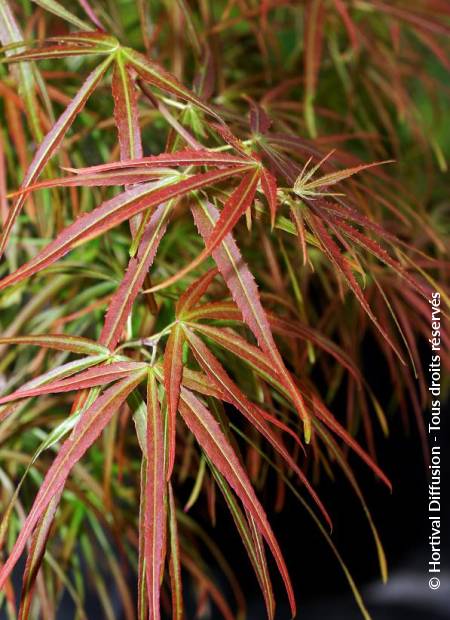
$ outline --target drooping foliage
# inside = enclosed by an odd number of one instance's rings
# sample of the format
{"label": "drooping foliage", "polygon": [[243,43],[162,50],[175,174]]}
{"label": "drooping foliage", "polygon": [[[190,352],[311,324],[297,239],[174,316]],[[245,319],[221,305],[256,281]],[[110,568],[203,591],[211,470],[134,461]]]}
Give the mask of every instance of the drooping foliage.
{"label": "drooping foliage", "polygon": [[[439,115],[445,93],[443,74],[449,67],[450,8],[443,1],[349,2],[342,0],[192,2],[26,1],[0,0],[0,103],[1,329],[0,466],[2,519],[0,527],[2,604],[11,618],[55,617],[63,591],[72,596],[77,618],[85,617],[86,569],[108,619],[115,616],[97,557],[104,558],[127,618],[183,618],[186,584],[194,583],[198,613],[210,604],[226,619],[245,617],[245,598],[224,551],[194,519],[199,512],[214,525],[218,506],[226,507],[245,548],[271,619],[276,607],[266,552],[270,553],[284,583],[292,615],[296,613],[295,593],[284,558],[261,501],[270,465],[278,480],[274,500],[281,511],[286,488],[297,495],[338,557],[364,618],[369,616],[355,584],[330,537],[332,518],[320,493],[318,477],[340,469],[362,503],[375,542],[382,578],[388,576],[382,544],[351,466],[356,454],[386,487],[391,485],[376,451],[375,426],[387,435],[390,416],[401,414],[407,427],[412,409],[427,459],[424,416],[428,398],[419,341],[429,341],[429,295],[437,290],[446,309],[445,199],[440,190],[449,145]],[[368,342],[378,363],[387,366],[392,386],[392,402],[380,403],[364,366]],[[223,572],[236,599],[229,601],[211,577],[210,562]],[[12,576],[25,549],[27,554],[18,609]]]}

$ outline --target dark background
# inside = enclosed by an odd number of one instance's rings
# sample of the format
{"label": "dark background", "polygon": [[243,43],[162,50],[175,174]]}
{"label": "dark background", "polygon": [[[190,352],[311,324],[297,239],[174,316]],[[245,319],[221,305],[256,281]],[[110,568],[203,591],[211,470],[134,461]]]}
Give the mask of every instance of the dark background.
{"label": "dark background", "polygon": [[[447,407],[442,408],[441,453],[442,531],[440,589],[435,592],[428,587],[429,535],[427,473],[417,431],[413,422],[409,434],[403,429],[399,416],[390,418],[390,438],[377,437],[379,464],[393,483],[393,494],[378,481],[368,468],[358,457],[350,456],[350,463],[361,488],[380,534],[388,560],[390,581],[384,586],[380,579],[375,545],[367,521],[360,504],[347,481],[341,475],[332,481],[323,476],[318,490],[333,520],[334,528],[332,537],[362,594],[373,620],[450,620],[450,564],[449,509],[450,491],[448,487],[450,442]],[[287,491],[285,508],[279,515],[273,511],[273,491],[262,499],[286,560],[296,592],[299,620],[361,620],[362,616],[355,602],[346,578],[335,557],[314,523],[299,502]],[[264,620],[266,615],[262,596],[242,544],[226,509],[219,509],[216,527],[212,529],[201,515],[201,505],[195,514],[212,538],[216,540],[235,571],[248,602],[247,620]],[[389,384],[382,361],[370,355],[367,369],[375,379],[375,391],[382,401],[389,396]],[[271,570],[277,603],[277,620],[289,620],[290,613],[283,585],[272,562]],[[94,590],[88,594],[86,608],[89,620],[103,618]],[[74,611],[69,597],[65,596],[59,608],[58,620],[72,620]],[[189,601],[189,587],[185,584],[187,601],[186,620],[195,618],[194,606]],[[119,596],[111,585],[111,598],[120,619]],[[233,597],[218,573],[215,577],[232,603]],[[15,573],[19,592],[23,563]],[[222,617],[212,606],[209,618],[215,620]],[[6,617],[0,613],[0,620]]]}

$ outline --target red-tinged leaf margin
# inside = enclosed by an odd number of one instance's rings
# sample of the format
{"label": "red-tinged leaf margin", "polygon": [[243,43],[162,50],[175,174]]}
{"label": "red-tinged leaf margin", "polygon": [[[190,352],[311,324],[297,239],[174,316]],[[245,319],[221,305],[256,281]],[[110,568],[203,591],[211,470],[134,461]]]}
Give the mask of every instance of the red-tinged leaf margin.
{"label": "red-tinged leaf margin", "polygon": [[22,196],[36,190],[58,187],[93,186],[123,185],[141,182],[148,180],[160,178],[162,174],[169,174],[171,167],[203,166],[228,167],[247,166],[246,160],[226,153],[217,153],[209,151],[197,151],[187,149],[172,153],[163,153],[156,155],[98,165],[89,167],[77,168],[67,167],[63,168],[74,175],[55,179],[46,180],[30,184],[13,192],[8,193],[8,197]]}
{"label": "red-tinged leaf margin", "polygon": [[29,345],[82,354],[90,356],[101,355],[110,353],[108,349],[92,340],[79,336],[74,336],[62,334],[38,335],[31,334],[31,335],[0,338],[0,345]]}
{"label": "red-tinged leaf margin", "polygon": [[263,192],[267,199],[270,211],[271,219],[271,228],[273,229],[275,225],[276,213],[278,205],[277,202],[277,184],[275,176],[271,173],[264,167],[261,171],[261,184]]}
{"label": "red-tinged leaf margin", "polygon": [[[184,327],[190,346],[199,364],[206,374],[219,389],[223,391],[223,398],[237,408],[244,416],[273,447],[284,460],[290,469],[295,473],[306,488],[321,512],[332,531],[332,522],[328,513],[313,487],[301,469],[297,465],[276,433],[269,427],[264,418],[269,418],[278,424],[278,421],[246,398],[244,394],[230,378],[220,363],[209,350],[200,338],[195,335],[189,328]],[[286,426],[279,422],[281,428],[289,430]]]}
{"label": "red-tinged leaf margin", "polygon": [[92,22],[98,29],[103,31],[104,27],[87,0],[78,0],[79,3],[83,9],[86,14]]}
{"label": "red-tinged leaf margin", "polygon": [[59,236],[35,257],[20,267],[14,272],[0,281],[0,290],[19,282],[45,268],[66,254],[75,247],[102,234],[115,226],[145,210],[165,202],[175,197],[180,196],[246,171],[248,167],[244,166],[237,166],[233,168],[212,171],[197,174],[176,183],[155,187],[155,183],[145,184],[126,191],[119,195],[105,202],[91,212],[83,215],[61,232]]}
{"label": "red-tinged leaf margin", "polygon": [[[305,407],[302,396],[289,372],[286,368],[273,337],[267,317],[260,301],[257,285],[236,244],[230,233],[222,242],[220,247],[213,252],[213,257],[232,295],[235,302],[241,311],[243,318],[255,336],[261,349],[269,356],[273,363],[281,381],[286,388],[304,424],[305,441],[309,444],[311,433],[311,421]],[[218,218],[218,212],[213,205],[205,201],[200,201],[193,208],[193,214],[196,225],[204,239],[208,240]]]}
{"label": "red-tinged leaf margin", "polygon": [[260,503],[243,468],[216,420],[201,402],[192,392],[182,387],[180,405],[180,412],[186,424],[196,438],[201,448],[234,490],[246,508],[253,517],[257,526],[270,548],[284,582],[291,609],[292,616],[295,616],[296,608],[294,593],[287,569],[281,551],[270,526],[263,508]]}
{"label": "red-tinged leaf margin", "polygon": [[184,332],[180,324],[177,323],[171,330],[164,352],[164,385],[166,394],[168,411],[168,457],[166,477],[170,479],[173,469],[175,457],[176,427],[176,419],[180,395],[180,390],[183,372],[183,356]]}
{"label": "red-tinged leaf margin", "polygon": [[170,202],[159,206],[152,215],[144,231],[136,256],[130,259],[126,273],[110,302],[100,337],[100,343],[111,350],[115,348],[121,337],[124,326],[143,283],[156,254],[160,242],[164,234],[170,212]]}
{"label": "red-tinged leaf margin", "polygon": [[316,235],[325,254],[336,267],[342,275],[363,309],[367,314],[385,340],[395,353],[402,364],[405,365],[405,361],[395,344],[372,311],[357,281],[354,276],[347,259],[341,252],[334,240],[328,232],[322,221],[320,214],[314,214],[310,211],[307,216],[308,222]]}
{"label": "red-tinged leaf margin", "polygon": [[27,620],[30,616],[30,610],[34,588],[37,576],[44,557],[46,546],[55,514],[61,497],[61,491],[57,495],[52,498],[33,534],[31,542],[31,546],[28,553],[23,577],[20,606],[18,616],[18,620]]}
{"label": "red-tinged leaf margin", "polygon": [[66,169],[76,174],[99,173],[116,171],[133,167],[146,167],[151,168],[181,166],[179,167],[192,166],[226,166],[249,165],[247,158],[231,154],[202,149],[203,150],[195,150],[191,148],[188,148],[168,153],[164,152],[157,155],[152,155],[126,161],[118,161],[86,167]]}
{"label": "red-tinged leaf margin", "polygon": [[0,570],[0,587],[1,589],[19,559],[28,539],[53,497],[63,488],[72,468],[99,436],[115,412],[122,404],[131,392],[145,377],[148,371],[144,370],[132,374],[127,378],[122,380],[104,392],[82,415],[71,435],[63,444],[47,473],[34,501],[33,505],[24,523],[8,558]]}
{"label": "red-tinged leaf margin", "polygon": [[137,105],[137,91],[134,78],[132,74],[129,66],[124,60],[122,53],[120,51],[116,56],[112,77],[112,92],[114,100],[114,116],[119,138],[120,150],[120,159],[125,160],[136,159],[142,157],[142,146]]}
{"label": "red-tinged leaf margin", "polygon": [[201,298],[206,292],[209,286],[218,272],[217,268],[213,268],[193,282],[180,296],[176,304],[176,315],[178,319],[182,319],[187,312],[188,314],[192,307],[196,305]]}
{"label": "red-tinged leaf margin", "polygon": [[109,364],[94,367],[67,378],[58,381],[47,383],[41,386],[30,389],[25,389],[22,387],[11,394],[0,398],[0,405],[22,398],[28,398],[46,394],[54,394],[64,392],[81,390],[105,384],[111,383],[145,367],[146,363],[130,361],[131,362],[113,362]]}
{"label": "red-tinged leaf margin", "polygon": [[145,532],[144,546],[146,579],[149,610],[149,617],[153,620],[160,620],[160,585],[164,562],[165,531],[166,523],[166,485],[164,471],[164,440],[163,427],[158,392],[158,386],[154,372],[149,369],[147,384],[147,465],[145,492],[146,496],[144,524]]}
{"label": "red-tinged leaf margin", "polygon": [[168,72],[162,67],[149,59],[141,53],[129,48],[122,48],[122,53],[124,57],[142,79],[143,81],[155,86],[163,91],[168,92],[198,107],[215,118],[222,124],[223,121],[213,108],[199,98],[193,93],[179,82],[176,77]]}
{"label": "red-tinged leaf margin", "polygon": [[[21,185],[22,188],[29,186],[36,178],[60,145],[67,131],[72,124],[75,118],[83,108],[89,96],[91,95],[113,61],[113,57],[111,56],[106,59],[91,72],[71,102],[50,130],[38,148],[28,169]],[[21,210],[25,200],[25,195],[21,195],[15,201],[11,207],[8,214],[8,218],[3,229],[0,244],[0,257],[5,249],[14,224]]]}
{"label": "red-tinged leaf margin", "polygon": [[[20,389],[23,390],[31,389],[38,387],[55,379],[60,380],[93,366],[107,361],[110,356],[109,351],[108,354],[90,356],[72,361],[52,369],[41,375],[23,384]],[[12,403],[14,404],[0,406],[0,423],[7,417],[15,411],[17,407],[21,406],[20,403]]]}
{"label": "red-tinged leaf margin", "polygon": [[171,277],[164,281],[152,287],[148,292],[155,292],[174,284],[198,266],[219,246],[222,241],[230,232],[241,216],[251,207],[256,191],[259,180],[260,172],[257,168],[245,174],[237,188],[232,193],[225,203],[224,207],[219,218],[206,242],[206,247],[194,260]]}
{"label": "red-tinged leaf margin", "polygon": [[375,474],[388,488],[392,493],[392,485],[390,481],[381,469],[355,440],[339,423],[321,402],[319,398],[313,393],[310,395],[311,403],[314,408],[316,417],[322,422],[348,445],[366,464]]}

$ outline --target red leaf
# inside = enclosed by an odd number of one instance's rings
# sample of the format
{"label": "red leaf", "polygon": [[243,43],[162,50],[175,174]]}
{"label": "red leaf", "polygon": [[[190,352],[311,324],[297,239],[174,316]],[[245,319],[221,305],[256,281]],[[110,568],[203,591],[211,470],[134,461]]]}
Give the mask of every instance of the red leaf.
{"label": "red leaf", "polygon": [[163,568],[164,554],[166,514],[165,503],[164,448],[163,426],[159,404],[157,383],[153,372],[149,372],[147,388],[147,461],[145,515],[144,519],[145,535],[144,547],[147,587],[149,603],[149,619],[160,620],[160,586]]}
{"label": "red leaf", "polygon": [[111,350],[115,348],[120,338],[126,321],[131,311],[134,302],[140,290],[156,254],[157,249],[164,234],[171,205],[163,204],[156,209],[145,229],[138,249],[137,256],[130,259],[126,273],[109,305],[104,324],[100,337],[100,342]]}
{"label": "red leaf", "polygon": [[124,221],[145,210],[165,202],[172,198],[179,196],[222,180],[244,171],[245,167],[236,167],[231,169],[212,171],[195,175],[182,181],[161,187],[155,187],[154,183],[142,185],[126,191],[106,202],[89,213],[83,215],[61,232],[59,236],[34,258],[10,275],[0,280],[0,290],[14,283],[19,282],[50,265],[81,243],[96,237]]}
{"label": "red leaf", "polygon": [[129,48],[122,48],[122,52],[125,57],[144,81],[159,88],[163,91],[171,93],[195,105],[221,122],[223,122],[219,115],[212,108],[179,82],[176,77],[168,72],[162,67],[156,63],[150,60],[142,54]]}
{"label": "red leaf", "polygon": [[[273,421],[278,422],[277,420],[249,401],[244,394],[230,378],[220,363],[211,353],[201,340],[190,330],[185,327],[185,331],[192,350],[198,362],[205,372],[223,392],[223,398],[239,410],[275,449],[286,462],[291,470],[295,472],[314,500],[332,529],[332,524],[329,516],[318,496],[306,477],[288,452],[281,439],[270,428],[264,420],[264,417],[268,417]],[[289,430],[284,424],[279,423],[281,428]]]}
{"label": "red leaf", "polygon": [[45,554],[46,546],[50,533],[51,528],[61,495],[61,492],[52,498],[38,525],[33,533],[30,549],[28,553],[23,579],[20,606],[18,620],[27,620],[30,616],[30,610],[34,588],[37,576]]}
{"label": "red leaf", "polygon": [[[108,58],[93,70],[79,90],[74,98],[53,126],[40,145],[26,173],[23,181],[21,185],[22,189],[29,186],[36,178],[60,145],[67,131],[72,124],[75,118],[83,108],[88,98],[99,82],[112,62],[112,58]],[[25,200],[25,195],[21,195],[14,203],[8,213],[8,218],[3,230],[0,245],[0,256],[3,254],[15,221],[20,212]]]}
{"label": "red leaf", "polygon": [[221,301],[217,302],[213,302],[198,306],[186,313],[183,317],[185,321],[197,321],[201,319],[210,319],[243,322],[242,313],[233,301]]}
{"label": "red leaf", "polygon": [[196,438],[202,449],[234,490],[248,511],[252,516],[272,552],[284,582],[290,604],[292,615],[295,616],[296,608],[294,595],[287,569],[278,544],[272,531],[263,508],[257,498],[246,473],[217,422],[201,402],[190,392],[182,387],[181,395],[180,412],[188,427]]}
{"label": "red leaf", "polygon": [[263,108],[257,103],[252,99],[248,97],[248,100],[250,104],[250,127],[252,132],[256,134],[266,134],[271,126],[271,121]]}
{"label": "red leaf", "polygon": [[190,311],[206,292],[212,281],[218,272],[218,269],[211,269],[202,276],[193,282],[179,298],[176,305],[176,316],[182,319],[184,315]]}
{"label": "red leaf", "polygon": [[118,132],[120,148],[120,159],[125,160],[136,159],[142,157],[142,147],[137,105],[137,93],[134,80],[130,70],[129,65],[124,62],[122,57],[119,53],[115,64],[112,79],[112,92],[114,100],[114,114],[115,122]]}
{"label": "red leaf", "polygon": [[[285,366],[273,337],[267,317],[260,301],[257,286],[252,275],[243,259],[231,233],[222,242],[221,247],[213,251],[213,257],[245,321],[255,336],[261,349],[269,356],[281,381],[286,388],[304,424],[305,441],[309,442],[311,431],[311,423],[301,395],[293,379]],[[204,239],[208,239],[218,218],[218,211],[210,204],[202,201],[193,211],[196,224]]]}
{"label": "red leaf", "polygon": [[27,389],[23,387],[11,394],[0,398],[0,404],[4,404],[22,398],[27,398],[45,394],[54,394],[64,392],[81,390],[96,386],[107,384],[125,377],[134,371],[140,370],[146,366],[144,363],[134,362],[112,362],[114,363],[94,367],[70,377],[45,384],[31,389]]}
{"label": "red leaf", "polygon": [[8,558],[0,570],[0,587],[1,589],[19,559],[29,537],[53,497],[63,488],[71,470],[98,437],[115,412],[125,400],[129,394],[143,379],[147,371],[141,371],[132,374],[107,390],[83,413],[77,425],[69,438],[65,441],[48,471],[41,485],[32,507],[21,529],[18,537]]}
{"label": "red leaf", "polygon": [[0,345],[11,344],[19,345],[23,344],[58,350],[65,351],[87,355],[98,355],[109,354],[109,350],[100,344],[86,338],[78,336],[73,336],[62,334],[36,335],[19,336],[4,338],[0,338]]}
{"label": "red leaf", "polygon": [[269,205],[271,216],[271,226],[273,230],[275,223],[276,213],[278,204],[277,203],[277,185],[275,177],[266,169],[264,167],[261,172],[261,183],[263,191],[267,199]]}
{"label": "red leaf", "polygon": [[207,240],[205,249],[190,263],[174,275],[158,285],[153,286],[150,290],[152,292],[165,288],[173,284],[182,278],[199,265],[207,258],[229,233],[242,215],[252,205],[256,190],[259,178],[259,170],[257,169],[249,172],[244,176],[239,185],[226,202],[219,218],[213,230]]}
{"label": "red leaf", "polygon": [[180,394],[180,389],[183,371],[183,353],[184,333],[179,324],[176,324],[171,331],[166,346],[164,354],[164,384],[166,393],[168,410],[168,460],[166,476],[168,480],[172,473],[175,456],[176,418]]}
{"label": "red leaf", "polygon": [[188,148],[170,153],[165,153],[132,159],[128,161],[111,162],[94,166],[74,169],[70,168],[71,171],[78,174],[107,172],[114,171],[131,167],[143,167],[147,168],[170,167],[178,166],[182,167],[189,166],[238,166],[240,165],[247,166],[248,162],[247,158],[236,156],[228,153],[224,153],[206,150],[196,150]]}
{"label": "red leaf", "polygon": [[321,243],[323,250],[330,260],[340,271],[362,307],[373,322],[383,337],[389,344],[403,365],[405,363],[400,353],[385,329],[382,327],[377,318],[373,313],[359,285],[354,276],[345,256],[343,256],[335,242],[324,226],[320,218],[309,212],[308,219]]}

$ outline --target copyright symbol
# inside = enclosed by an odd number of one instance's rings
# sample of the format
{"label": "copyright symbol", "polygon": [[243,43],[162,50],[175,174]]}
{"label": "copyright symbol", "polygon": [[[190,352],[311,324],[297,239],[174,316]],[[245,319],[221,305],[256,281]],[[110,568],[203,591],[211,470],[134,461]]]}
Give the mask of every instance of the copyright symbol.
{"label": "copyright symbol", "polygon": [[433,577],[429,579],[429,586],[432,590],[436,590],[439,589],[440,585],[440,579],[437,577]]}

